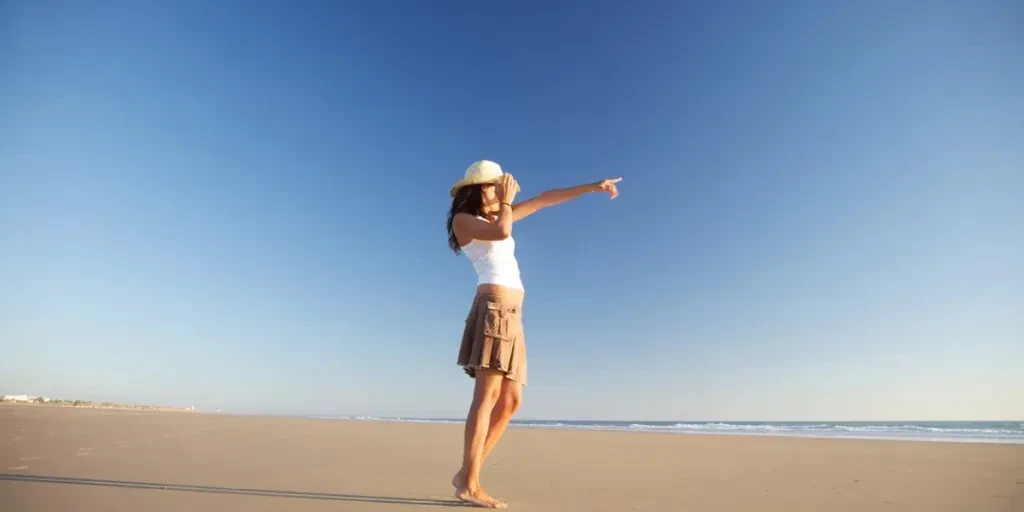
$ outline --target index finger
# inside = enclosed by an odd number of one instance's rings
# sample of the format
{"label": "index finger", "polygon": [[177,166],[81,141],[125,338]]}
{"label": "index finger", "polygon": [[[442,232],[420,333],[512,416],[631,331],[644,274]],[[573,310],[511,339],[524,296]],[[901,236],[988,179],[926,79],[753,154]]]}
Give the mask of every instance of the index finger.
{"label": "index finger", "polygon": [[608,180],[609,182],[614,183],[618,183],[618,182],[622,181],[622,177],[616,177],[618,178],[613,178]]}

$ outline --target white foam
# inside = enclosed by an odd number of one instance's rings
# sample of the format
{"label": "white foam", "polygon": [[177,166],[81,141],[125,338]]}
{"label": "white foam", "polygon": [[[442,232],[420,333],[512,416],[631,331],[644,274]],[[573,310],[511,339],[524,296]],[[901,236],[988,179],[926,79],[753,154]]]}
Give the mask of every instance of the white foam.
{"label": "white foam", "polygon": [[[841,423],[734,423],[722,422],[656,423],[529,421],[513,421],[513,427],[646,432],[662,432],[686,434],[759,435],[774,436],[862,439],[879,439],[1024,444],[1024,424],[1019,428],[993,428],[985,423],[1000,423],[996,422],[977,422],[979,426],[973,427],[968,423],[945,426],[933,426],[926,423],[919,425],[908,423],[904,424]],[[361,421],[391,421],[421,423],[460,424],[465,420],[446,419],[390,418],[367,416],[342,418]],[[1001,425],[1016,426],[1012,423],[1002,422]]]}

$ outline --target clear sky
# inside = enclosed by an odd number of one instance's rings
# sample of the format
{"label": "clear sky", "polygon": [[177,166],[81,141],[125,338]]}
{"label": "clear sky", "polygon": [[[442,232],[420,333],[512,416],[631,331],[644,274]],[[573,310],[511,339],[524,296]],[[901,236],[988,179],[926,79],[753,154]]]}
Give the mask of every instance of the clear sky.
{"label": "clear sky", "polygon": [[1023,419],[1024,407],[1024,3],[1009,0],[740,3],[394,1],[0,2],[0,392],[284,413],[464,416],[472,383],[455,364],[463,323],[476,278],[467,259],[448,252],[444,227],[449,188],[474,159],[493,159],[519,178],[523,195],[623,175],[619,199],[595,195],[537,214],[514,227],[528,299],[524,310],[531,363],[522,418],[691,420],[884,419]]}

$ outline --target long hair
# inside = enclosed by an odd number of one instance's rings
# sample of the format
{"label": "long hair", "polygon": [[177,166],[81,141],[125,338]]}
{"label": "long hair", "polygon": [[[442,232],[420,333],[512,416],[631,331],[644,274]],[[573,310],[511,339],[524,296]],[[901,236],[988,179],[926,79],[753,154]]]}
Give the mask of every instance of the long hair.
{"label": "long hair", "polygon": [[475,216],[483,216],[483,202],[482,198],[481,185],[468,185],[459,189],[452,201],[447,220],[448,244],[450,248],[456,255],[461,254],[461,248],[454,232],[453,223],[456,214],[461,213],[468,213]]}

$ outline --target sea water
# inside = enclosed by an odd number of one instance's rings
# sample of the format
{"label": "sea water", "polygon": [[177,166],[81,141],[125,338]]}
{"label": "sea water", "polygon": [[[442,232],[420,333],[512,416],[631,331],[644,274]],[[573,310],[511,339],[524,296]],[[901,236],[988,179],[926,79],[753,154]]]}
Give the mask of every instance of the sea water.
{"label": "sea water", "polygon": [[[978,442],[1024,444],[1024,421],[866,421],[834,422],[819,421],[791,422],[745,421],[740,422],[712,421],[579,421],[557,420],[513,420],[510,425],[518,427],[618,431],[657,432],[687,434],[711,434],[878,439],[959,442]],[[459,419],[397,418],[383,418],[363,416],[341,418],[342,419],[368,421],[393,421],[427,423],[464,423]]]}

